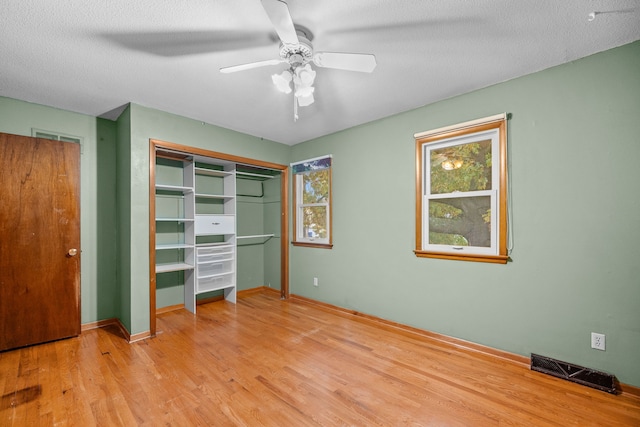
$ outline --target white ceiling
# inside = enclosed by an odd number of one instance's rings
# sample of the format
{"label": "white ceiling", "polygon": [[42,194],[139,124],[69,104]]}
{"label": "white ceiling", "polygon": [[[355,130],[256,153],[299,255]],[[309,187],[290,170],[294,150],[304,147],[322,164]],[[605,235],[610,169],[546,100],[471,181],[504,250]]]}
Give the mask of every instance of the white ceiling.
{"label": "white ceiling", "polygon": [[[640,39],[640,2],[636,0],[314,0],[287,0],[294,23],[312,30],[315,51],[374,53],[378,66],[372,74],[317,68],[315,104],[300,109],[300,120],[293,122],[293,97],[276,91],[270,76],[287,68],[285,64],[221,75],[218,68],[278,57],[279,46],[271,24],[259,0],[108,0],[2,0],[0,7],[0,95],[91,115],[114,118],[125,104],[131,102],[291,145],[570,61]],[[588,19],[590,12],[600,12],[592,22]]]}

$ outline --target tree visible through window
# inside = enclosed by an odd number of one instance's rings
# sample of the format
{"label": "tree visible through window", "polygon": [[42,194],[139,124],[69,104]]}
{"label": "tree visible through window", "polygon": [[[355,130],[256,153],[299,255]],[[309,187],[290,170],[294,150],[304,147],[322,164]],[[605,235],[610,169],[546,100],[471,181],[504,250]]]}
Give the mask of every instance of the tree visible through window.
{"label": "tree visible through window", "polygon": [[302,195],[301,214],[303,221],[303,237],[313,238],[326,239],[328,235],[328,217],[327,212],[329,197],[329,169],[305,173],[300,175],[302,182]]}
{"label": "tree visible through window", "polygon": [[293,243],[308,246],[331,247],[331,157],[322,157],[292,164],[294,175],[294,194],[296,199],[294,219],[295,238]]}
{"label": "tree visible through window", "polygon": [[416,243],[416,256],[506,263],[506,133],[505,118],[475,125],[464,124],[458,127],[416,135],[417,174]]}

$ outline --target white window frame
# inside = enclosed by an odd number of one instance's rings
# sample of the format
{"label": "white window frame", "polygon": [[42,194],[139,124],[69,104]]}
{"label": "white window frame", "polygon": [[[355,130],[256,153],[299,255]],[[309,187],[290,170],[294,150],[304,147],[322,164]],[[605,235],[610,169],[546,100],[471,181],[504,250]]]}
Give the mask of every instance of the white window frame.
{"label": "white window frame", "polygon": [[[324,248],[332,248],[332,190],[331,173],[332,166],[321,168],[328,171],[329,177],[329,185],[328,198],[327,202],[317,203],[302,203],[304,189],[303,180],[303,176],[308,173],[321,169],[312,169],[302,172],[295,172],[295,165],[311,164],[315,161],[332,157],[328,155],[302,161],[290,164],[293,170],[294,192],[295,201],[294,206],[295,211],[294,214],[294,236],[293,245]],[[326,238],[312,237],[304,234],[304,207],[325,207],[325,221],[327,234]]]}
{"label": "white window frame", "polygon": [[[417,185],[416,194],[416,245],[415,254],[420,257],[503,263],[507,263],[506,232],[506,115],[499,115],[416,135],[416,181]],[[429,243],[430,224],[429,219],[429,202],[433,200],[442,200],[450,198],[479,197],[490,196],[491,215],[490,220],[490,230],[491,242],[489,247],[444,245]],[[431,151],[470,143],[491,140],[492,171],[492,188],[478,191],[457,191],[449,193],[431,194]]]}
{"label": "white window frame", "polygon": [[82,156],[84,149],[84,138],[82,137],[51,131],[36,128],[32,128],[32,137],[37,138],[41,138],[59,141],[73,143],[78,143],[80,146],[80,153]]}

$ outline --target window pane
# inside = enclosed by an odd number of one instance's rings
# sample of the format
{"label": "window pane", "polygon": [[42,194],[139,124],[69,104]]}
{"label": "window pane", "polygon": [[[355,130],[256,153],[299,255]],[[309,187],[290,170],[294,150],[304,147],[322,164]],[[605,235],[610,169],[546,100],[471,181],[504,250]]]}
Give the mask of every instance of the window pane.
{"label": "window pane", "polygon": [[327,206],[307,206],[301,208],[301,214],[303,221],[303,234],[302,238],[310,238],[327,239]]}
{"label": "window pane", "polygon": [[327,157],[318,158],[300,162],[291,165],[293,173],[296,174],[302,173],[315,170],[327,169],[331,167],[332,161],[331,155]]}
{"label": "window pane", "polygon": [[58,135],[50,134],[42,132],[36,132],[35,137],[38,138],[49,139],[54,140],[58,140]]}
{"label": "window pane", "polygon": [[484,140],[430,151],[430,182],[431,194],[451,193],[455,191],[464,192],[491,189],[492,165],[491,140]]}
{"label": "window pane", "polygon": [[324,170],[310,172],[302,174],[303,188],[302,186],[303,197],[302,204],[317,203],[327,203],[329,196],[329,169],[322,169]]}
{"label": "window pane", "polygon": [[429,244],[439,244],[460,246],[491,247],[491,196],[478,196],[433,200],[429,200]]}
{"label": "window pane", "polygon": [[64,142],[79,143],[80,143],[80,139],[71,137],[60,136],[59,140]]}

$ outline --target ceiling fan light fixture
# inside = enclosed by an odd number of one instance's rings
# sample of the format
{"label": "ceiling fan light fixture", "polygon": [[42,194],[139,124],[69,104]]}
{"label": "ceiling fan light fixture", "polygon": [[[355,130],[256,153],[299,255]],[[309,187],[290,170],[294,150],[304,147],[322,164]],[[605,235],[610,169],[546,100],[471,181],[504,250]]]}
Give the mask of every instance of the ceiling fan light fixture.
{"label": "ceiling fan light fixture", "polygon": [[289,70],[285,70],[280,74],[272,74],[272,80],[277,89],[281,92],[288,94],[292,92],[292,89],[290,84],[293,78],[292,74]]}
{"label": "ceiling fan light fixture", "polygon": [[309,87],[310,91],[306,91],[303,93],[296,92],[296,96],[298,103],[298,105],[302,107],[311,105],[314,101],[314,95],[313,97],[314,88],[310,88]]}
{"label": "ceiling fan light fixture", "polygon": [[307,65],[296,67],[295,72],[294,78],[296,85],[301,86],[312,86],[316,76],[316,72],[311,68],[310,64],[305,64]]}
{"label": "ceiling fan light fixture", "polygon": [[298,87],[297,85],[295,93],[295,96],[299,98],[303,97],[307,97],[313,95],[315,89],[313,87],[307,86],[302,86]]}
{"label": "ceiling fan light fixture", "polygon": [[293,79],[295,90],[294,94],[297,99],[298,105],[302,107],[310,105],[315,101],[313,95],[315,88],[312,86],[316,77],[316,73],[308,63],[307,65],[295,67],[293,74]]}

